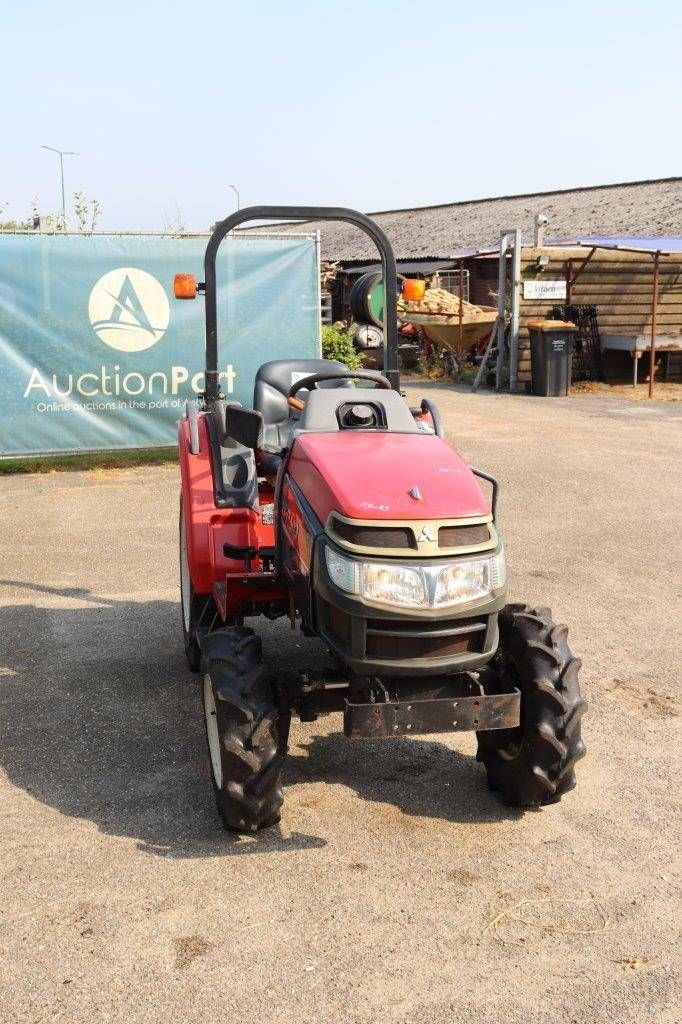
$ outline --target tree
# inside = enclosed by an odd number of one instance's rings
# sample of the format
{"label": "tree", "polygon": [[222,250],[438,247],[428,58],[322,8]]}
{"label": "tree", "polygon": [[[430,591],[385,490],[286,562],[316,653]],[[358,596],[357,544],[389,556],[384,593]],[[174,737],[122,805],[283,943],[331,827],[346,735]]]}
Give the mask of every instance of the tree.
{"label": "tree", "polygon": [[185,221],[179,206],[176,201],[175,206],[175,211],[171,213],[163,212],[162,217],[165,233],[176,235],[181,235],[187,232]]}
{"label": "tree", "polygon": [[96,224],[101,212],[101,205],[97,199],[88,200],[83,191],[78,191],[74,193],[74,210],[78,225],[78,229],[80,233],[93,233]]}
{"label": "tree", "polygon": [[13,219],[3,220],[3,215],[10,205],[5,202],[0,202],[0,231],[13,232],[30,230],[34,227],[32,217],[25,220],[19,220]]}

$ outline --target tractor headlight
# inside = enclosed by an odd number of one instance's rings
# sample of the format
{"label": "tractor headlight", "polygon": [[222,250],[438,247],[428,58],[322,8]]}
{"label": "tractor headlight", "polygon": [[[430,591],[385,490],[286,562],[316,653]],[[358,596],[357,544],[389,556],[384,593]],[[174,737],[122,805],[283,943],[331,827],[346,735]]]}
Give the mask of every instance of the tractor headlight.
{"label": "tractor headlight", "polygon": [[362,562],[360,571],[361,585],[360,594],[369,600],[383,604],[416,607],[429,607],[429,598],[423,574],[419,568],[405,566]]}
{"label": "tractor headlight", "polygon": [[351,559],[328,545],[325,548],[326,565],[331,579],[340,589],[379,604],[416,608],[447,607],[483,598],[504,586],[506,579],[505,561],[503,548],[495,555],[476,559],[460,560],[438,565],[383,563]]}
{"label": "tractor headlight", "polygon": [[449,566],[441,570],[436,579],[434,606],[447,606],[483,597],[491,592],[490,577],[490,559]]}
{"label": "tractor headlight", "polygon": [[358,572],[360,563],[347,558],[331,547],[326,546],[325,551],[327,568],[331,579],[340,589],[350,593],[358,593]]}

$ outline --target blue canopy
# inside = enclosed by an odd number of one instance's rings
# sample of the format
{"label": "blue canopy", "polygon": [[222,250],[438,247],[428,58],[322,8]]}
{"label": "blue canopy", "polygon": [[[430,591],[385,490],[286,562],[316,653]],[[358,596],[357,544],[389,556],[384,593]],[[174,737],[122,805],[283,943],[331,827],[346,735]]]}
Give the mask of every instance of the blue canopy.
{"label": "blue canopy", "polygon": [[652,254],[656,252],[667,255],[682,254],[682,236],[585,236],[572,239],[552,240],[545,244],[552,246],[563,246],[580,245],[580,246],[632,251],[639,251]]}
{"label": "blue canopy", "polygon": [[[565,238],[553,238],[545,240],[541,248],[569,248],[573,247],[594,248],[639,252],[652,255],[657,252],[663,255],[682,255],[682,236],[580,236]],[[453,260],[477,256],[496,255],[499,251],[499,244],[474,250],[464,249],[450,256]],[[522,242],[524,248],[533,246],[532,238],[524,238]]]}

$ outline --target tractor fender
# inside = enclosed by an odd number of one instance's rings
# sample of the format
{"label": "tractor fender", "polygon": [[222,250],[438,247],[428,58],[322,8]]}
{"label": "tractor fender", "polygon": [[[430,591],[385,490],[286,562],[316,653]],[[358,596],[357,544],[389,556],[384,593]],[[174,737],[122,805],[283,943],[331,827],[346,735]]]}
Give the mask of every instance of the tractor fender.
{"label": "tractor fender", "polygon": [[216,511],[206,418],[203,412],[196,416],[195,448],[198,434],[198,450],[195,455],[192,450],[192,426],[186,413],[178,422],[178,440],[181,481],[181,497],[186,536],[189,570],[194,589],[197,594],[210,594],[213,587],[213,576],[211,558],[210,522]]}
{"label": "tractor fender", "polygon": [[[196,417],[196,429],[186,414],[178,422],[179,459],[181,478],[181,496],[189,572],[194,590],[198,596],[212,594],[219,606],[233,615],[243,601],[253,599],[255,592],[243,584],[249,572],[239,549],[271,549],[274,544],[274,524],[262,522],[260,506],[225,506],[216,495],[213,467],[215,447],[211,445],[206,412],[199,411]],[[275,586],[271,591],[257,585],[257,597],[264,600],[280,599],[281,594]],[[257,563],[253,569],[259,571]]]}

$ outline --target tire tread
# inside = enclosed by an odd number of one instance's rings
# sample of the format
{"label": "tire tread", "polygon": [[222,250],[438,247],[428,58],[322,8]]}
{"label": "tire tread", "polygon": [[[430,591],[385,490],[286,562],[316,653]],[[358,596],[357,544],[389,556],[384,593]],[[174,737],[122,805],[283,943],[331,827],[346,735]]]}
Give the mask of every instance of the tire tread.
{"label": "tire tread", "polygon": [[220,790],[213,779],[216,802],[224,827],[234,831],[252,833],[277,822],[283,799],[280,777],[286,754],[289,718],[279,713],[275,704],[273,686],[264,665],[260,638],[251,630],[244,627],[228,627],[211,634],[206,643],[206,672],[211,679],[218,717],[223,775],[223,785]]}
{"label": "tire tread", "polygon": [[479,731],[477,758],[485,764],[489,787],[498,792],[505,803],[515,806],[534,807],[557,801],[575,785],[575,765],[587,752],[581,737],[581,718],[588,705],[581,697],[578,678],[581,661],[572,654],[568,644],[568,627],[553,623],[550,608],[511,603],[499,614],[501,660],[497,662],[499,671],[505,656],[514,663],[522,691],[522,725],[503,734]]}

